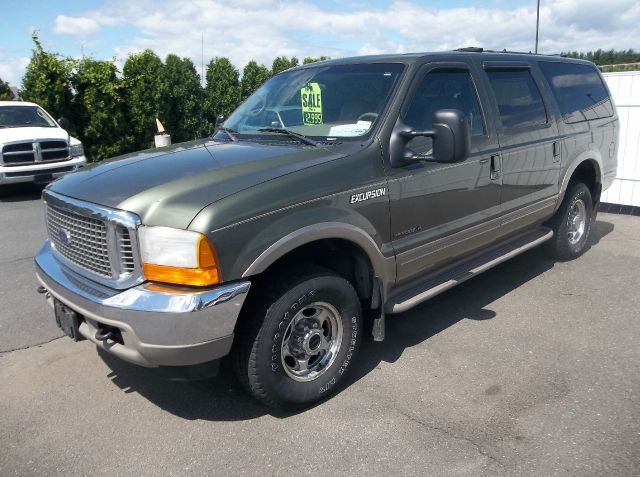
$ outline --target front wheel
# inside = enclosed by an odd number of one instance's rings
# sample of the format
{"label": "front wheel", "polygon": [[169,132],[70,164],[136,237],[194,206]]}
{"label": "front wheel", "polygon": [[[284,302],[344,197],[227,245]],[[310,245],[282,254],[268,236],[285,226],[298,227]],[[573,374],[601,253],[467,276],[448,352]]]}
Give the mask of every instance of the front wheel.
{"label": "front wheel", "polygon": [[576,182],[571,184],[559,209],[548,224],[554,232],[554,237],[545,244],[547,252],[554,258],[562,260],[571,260],[583,254],[586,249],[593,219],[593,203],[589,188],[584,183]]}
{"label": "front wheel", "polygon": [[336,391],[350,367],[360,345],[362,330],[362,319],[359,298],[349,282],[327,270],[314,268],[313,271],[297,271],[292,278],[268,293],[255,299],[243,317],[234,354],[235,369],[240,380],[253,396],[270,406],[292,408],[305,406],[322,399]]}

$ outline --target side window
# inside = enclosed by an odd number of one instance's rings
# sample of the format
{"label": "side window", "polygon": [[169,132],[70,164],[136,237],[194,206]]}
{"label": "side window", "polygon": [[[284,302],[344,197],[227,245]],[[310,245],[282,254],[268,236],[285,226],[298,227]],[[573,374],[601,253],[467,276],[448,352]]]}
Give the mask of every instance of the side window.
{"label": "side window", "polygon": [[547,115],[541,95],[529,70],[488,70],[487,75],[498,105],[501,121],[505,128],[533,126],[547,123]]}
{"label": "side window", "polygon": [[613,115],[613,105],[599,73],[593,66],[573,63],[551,62],[540,62],[540,67],[550,85],[556,99],[565,122],[572,123],[609,117]]}
{"label": "side window", "polygon": [[[469,123],[472,136],[480,136],[485,134],[485,128],[477,96],[469,72],[462,70],[447,70],[443,69],[429,72],[422,81],[404,118],[404,122],[416,130],[426,130],[431,129],[433,116],[436,111],[443,109],[457,109],[462,111],[466,116]],[[409,147],[418,154],[429,154],[432,142],[431,138],[418,137],[410,141]]]}

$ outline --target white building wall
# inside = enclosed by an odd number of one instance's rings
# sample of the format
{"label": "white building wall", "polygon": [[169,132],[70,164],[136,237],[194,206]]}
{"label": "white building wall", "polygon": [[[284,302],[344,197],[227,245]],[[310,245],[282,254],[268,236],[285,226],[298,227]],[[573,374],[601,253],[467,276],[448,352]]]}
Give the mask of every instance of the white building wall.
{"label": "white building wall", "polygon": [[602,202],[634,206],[640,206],[640,71],[625,72],[603,73],[617,108],[620,121],[620,135],[618,155],[618,165],[617,176],[613,184],[602,196]]}

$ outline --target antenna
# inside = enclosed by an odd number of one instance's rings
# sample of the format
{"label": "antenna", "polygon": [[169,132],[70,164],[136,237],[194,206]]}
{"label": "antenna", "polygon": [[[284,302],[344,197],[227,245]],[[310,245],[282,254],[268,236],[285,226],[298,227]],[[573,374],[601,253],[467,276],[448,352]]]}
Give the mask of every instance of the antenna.
{"label": "antenna", "polygon": [[202,121],[203,111],[203,85],[202,83],[204,79],[204,32],[201,32],[201,76],[200,80],[201,82],[201,86],[199,89],[200,102],[199,115],[199,138],[203,137]]}
{"label": "antenna", "polygon": [[539,25],[540,7],[540,0],[537,0],[536,24],[535,48],[535,54],[539,53],[538,52],[539,29]]}

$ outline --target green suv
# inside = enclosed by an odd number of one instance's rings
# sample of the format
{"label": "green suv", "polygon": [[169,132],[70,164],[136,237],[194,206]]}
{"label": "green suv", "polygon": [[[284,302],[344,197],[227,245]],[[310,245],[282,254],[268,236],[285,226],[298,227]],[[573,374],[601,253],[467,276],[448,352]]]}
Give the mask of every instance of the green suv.
{"label": "green suv", "polygon": [[469,51],[376,56],[335,60],[296,67],[271,78],[222,123],[211,138],[141,152],[105,161],[55,181],[44,192],[48,239],[36,258],[37,275],[60,328],[75,340],[88,339],[107,353],[146,367],[214,366],[230,353],[239,378],[250,393],[271,407],[302,407],[334,393],[354,365],[363,336],[384,340],[386,314],[400,313],[540,243],[560,261],[575,258],[585,251],[602,190],[611,184],[616,173],[618,119],[608,91],[596,67],[589,62],[548,56]]}

